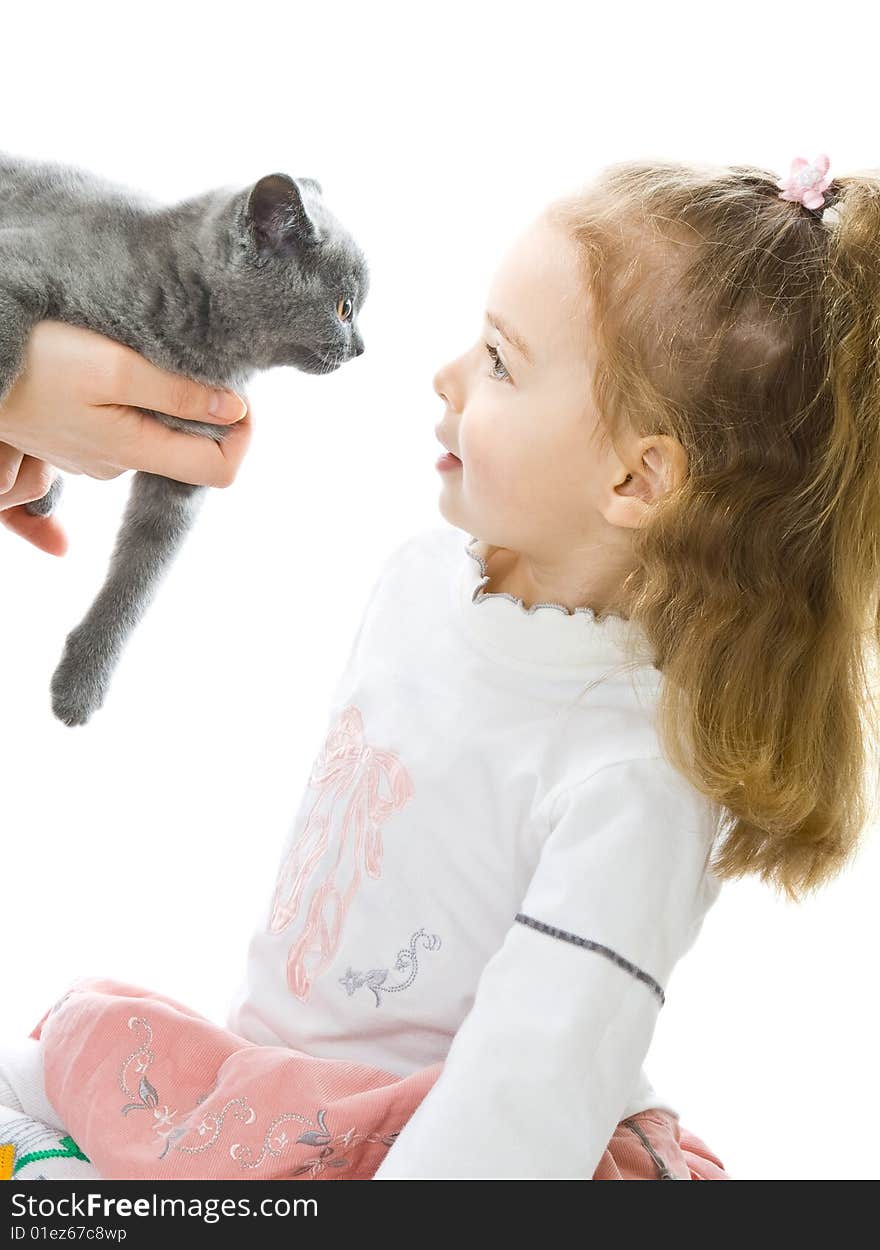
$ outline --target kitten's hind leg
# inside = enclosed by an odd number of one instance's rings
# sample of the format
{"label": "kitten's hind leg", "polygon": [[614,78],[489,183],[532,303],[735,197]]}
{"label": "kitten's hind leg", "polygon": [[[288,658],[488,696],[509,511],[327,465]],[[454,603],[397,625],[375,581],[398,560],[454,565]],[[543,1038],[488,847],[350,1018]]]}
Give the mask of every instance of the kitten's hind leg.
{"label": "kitten's hind leg", "polygon": [[56,476],[46,494],[38,500],[31,501],[24,505],[25,511],[34,516],[47,516],[52,513],[61,495],[63,488],[63,484],[61,476]]}
{"label": "kitten's hind leg", "polygon": [[85,724],[102,703],[125,645],[182,544],[207,490],[143,472],[135,474],[129,499],[103,587],[83,621],[67,637],[64,653],[51,681],[53,713],[68,726]]}

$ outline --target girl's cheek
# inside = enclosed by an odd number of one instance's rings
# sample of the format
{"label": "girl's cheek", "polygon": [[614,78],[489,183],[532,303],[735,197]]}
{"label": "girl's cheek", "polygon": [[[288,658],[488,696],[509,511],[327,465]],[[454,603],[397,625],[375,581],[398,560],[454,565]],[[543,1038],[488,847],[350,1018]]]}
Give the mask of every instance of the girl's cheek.
{"label": "girl's cheek", "polygon": [[493,452],[480,438],[462,439],[460,451],[465,473],[469,482],[475,487],[488,487],[495,474]]}
{"label": "girl's cheek", "polygon": [[472,419],[468,421],[466,416],[461,425],[459,452],[465,465],[470,467],[475,476],[486,477],[497,471],[497,467],[505,458],[506,449],[505,428],[503,421],[494,415],[491,410],[481,409],[471,414]]}
{"label": "girl's cheek", "polygon": [[487,514],[495,517],[506,515],[512,505],[518,505],[522,492],[521,482],[514,477],[514,467],[509,462],[502,449],[490,452],[476,452],[464,460],[463,481],[467,497],[474,505],[490,510]]}

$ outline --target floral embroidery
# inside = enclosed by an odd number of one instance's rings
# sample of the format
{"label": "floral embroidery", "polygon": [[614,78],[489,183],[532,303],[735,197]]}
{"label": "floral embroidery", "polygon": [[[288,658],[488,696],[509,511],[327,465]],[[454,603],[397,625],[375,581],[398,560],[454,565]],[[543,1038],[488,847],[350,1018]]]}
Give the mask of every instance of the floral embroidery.
{"label": "floral embroidery", "polygon": [[292,843],[280,867],[268,929],[273,935],[282,932],[299,916],[307,888],[314,887],[298,932],[288,951],[287,986],[302,1001],[308,1001],[314,981],[324,972],[336,954],[348,909],[360,884],[362,867],[372,879],[380,876],[382,853],[381,829],[384,821],[408,802],[414,794],[413,783],[396,754],[365,743],[362,716],[357,707],[349,706],[342,712],[327,734],[321,753],[313,765],[308,785],[318,792],[299,835]]}
{"label": "floral embroidery", "polygon": [[[130,1030],[140,1030],[144,1039],[141,1045],[123,1061],[119,1075],[120,1088],[130,1101],[120,1109],[124,1116],[135,1110],[151,1110],[156,1121],[151,1128],[166,1142],[158,1159],[163,1159],[170,1149],[189,1155],[202,1154],[214,1148],[220,1137],[228,1114],[247,1125],[257,1123],[257,1114],[245,1097],[230,1098],[218,1112],[205,1111],[194,1129],[191,1124],[200,1108],[215,1090],[217,1084],[197,1098],[195,1106],[178,1125],[172,1127],[172,1119],[177,1113],[159,1105],[159,1093],[145,1074],[156,1058],[150,1048],[153,1035],[149,1022],[145,1018],[131,1017],[127,1023]],[[286,1176],[293,1177],[308,1174],[314,1176],[328,1168],[343,1169],[353,1165],[352,1147],[365,1143],[381,1144],[390,1147],[399,1135],[400,1129],[384,1134],[358,1132],[353,1126],[343,1133],[334,1133],[326,1124],[326,1108],[319,1108],[314,1121],[307,1116],[296,1112],[286,1112],[274,1117],[263,1135],[262,1147],[256,1154],[250,1146],[234,1141],[228,1148],[229,1155],[244,1170],[257,1170],[268,1158],[279,1158],[284,1151],[298,1144],[321,1148]],[[181,1140],[192,1132],[204,1139],[200,1144],[184,1145]],[[136,1097],[129,1086],[129,1069],[139,1075]],[[282,1126],[292,1122],[305,1130],[293,1136]]]}
{"label": "floral embroidery", "polygon": [[[149,1044],[152,1039],[152,1030],[147,1021],[133,1016],[128,1022],[129,1029],[139,1026],[147,1035],[147,1040],[124,1061],[120,1074],[120,1086],[124,1094],[131,1100],[121,1110],[122,1116],[136,1110],[150,1110],[155,1121],[152,1125],[153,1130],[160,1138],[165,1139],[165,1148],[160,1157],[164,1157],[175,1129],[172,1121],[177,1112],[169,1109],[167,1105],[160,1107],[158,1092],[145,1074],[155,1057],[149,1049]],[[136,1095],[132,1093],[127,1082],[128,1067],[133,1063],[135,1073],[141,1074],[138,1082]],[[162,1131],[168,1125],[168,1132]]]}
{"label": "floral embroidery", "polygon": [[418,972],[418,963],[416,948],[421,937],[424,949],[435,950],[442,944],[439,935],[429,935],[423,928],[412,935],[408,949],[404,949],[399,952],[393,968],[398,971],[411,970],[407,979],[401,982],[386,984],[389,968],[373,969],[363,972],[356,972],[349,966],[344,977],[339,978],[339,983],[343,985],[350,996],[359,988],[366,984],[374,994],[377,1008],[380,1004],[380,992],[396,992],[407,988],[414,980]]}

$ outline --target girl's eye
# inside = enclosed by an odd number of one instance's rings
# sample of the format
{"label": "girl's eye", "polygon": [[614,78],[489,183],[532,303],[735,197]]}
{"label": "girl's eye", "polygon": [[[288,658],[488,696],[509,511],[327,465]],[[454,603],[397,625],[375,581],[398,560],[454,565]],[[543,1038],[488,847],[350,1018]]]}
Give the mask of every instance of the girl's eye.
{"label": "girl's eye", "polygon": [[341,320],[346,321],[350,319],[353,309],[353,305],[350,298],[343,298],[338,301],[337,306],[337,313]]}
{"label": "girl's eye", "polygon": [[[496,349],[489,344],[486,344],[487,350],[493,362],[492,376],[499,380],[509,380],[510,376]],[[503,376],[497,373],[498,366],[504,371]]]}

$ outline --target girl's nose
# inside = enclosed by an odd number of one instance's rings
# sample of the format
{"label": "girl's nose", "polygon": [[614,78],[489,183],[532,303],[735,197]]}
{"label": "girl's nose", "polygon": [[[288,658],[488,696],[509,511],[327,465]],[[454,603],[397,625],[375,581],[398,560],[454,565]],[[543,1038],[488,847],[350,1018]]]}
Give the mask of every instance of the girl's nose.
{"label": "girl's nose", "polygon": [[451,405],[452,374],[450,365],[446,364],[439,369],[434,376],[432,384],[436,394],[448,404],[446,405]]}

